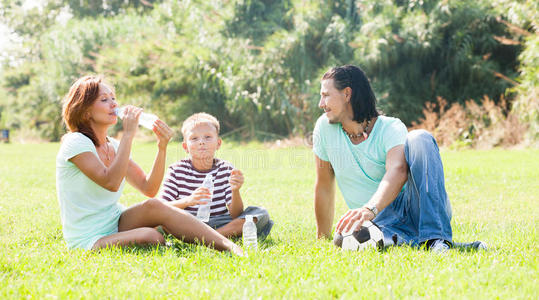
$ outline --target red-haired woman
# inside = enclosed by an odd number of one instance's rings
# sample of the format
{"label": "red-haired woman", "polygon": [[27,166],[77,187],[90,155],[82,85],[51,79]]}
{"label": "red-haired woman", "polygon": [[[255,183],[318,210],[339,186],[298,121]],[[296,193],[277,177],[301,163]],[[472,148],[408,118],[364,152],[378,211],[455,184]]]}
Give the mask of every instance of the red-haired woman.
{"label": "red-haired woman", "polygon": [[152,169],[148,175],[130,158],[132,142],[138,126],[138,119],[143,109],[131,106],[126,107],[123,119],[123,134],[120,142],[107,136],[107,129],[116,123],[118,118],[114,112],[117,105],[113,89],[97,76],[86,76],[77,80],[72,86],[63,103],[63,119],[69,131],[63,138],[56,162],[57,192],[60,205],[64,237],[70,248],[98,249],[112,245],[149,244],[164,244],[164,237],[154,228],[160,225],[168,232],[178,238],[188,241],[202,240],[206,245],[210,245],[219,250],[227,250],[240,255],[242,249],[188,213],[155,199],[150,199],[125,209],[118,203],[124,186],[125,180],[148,197],[155,197],[163,178],[167,145],[172,136],[172,131],[161,119],[154,122],[153,131],[157,137],[158,151]]}

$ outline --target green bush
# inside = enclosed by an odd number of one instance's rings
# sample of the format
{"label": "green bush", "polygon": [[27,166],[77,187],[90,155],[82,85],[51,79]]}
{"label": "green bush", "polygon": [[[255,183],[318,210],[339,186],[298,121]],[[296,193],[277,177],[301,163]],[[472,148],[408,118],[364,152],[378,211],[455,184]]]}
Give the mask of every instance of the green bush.
{"label": "green bush", "polygon": [[509,35],[506,26],[496,20],[496,16],[489,8],[473,2],[465,1],[441,1],[436,4],[426,1],[423,6],[414,1],[401,1],[400,5],[385,1],[380,11],[369,7],[363,18],[363,23],[354,43],[356,61],[363,66],[370,77],[379,98],[381,107],[386,113],[397,116],[407,123],[416,120],[420,114],[426,100],[434,101],[438,95],[450,101],[463,102],[468,99],[480,99],[484,94],[496,100],[512,85],[509,81],[501,79],[498,74],[502,74],[510,78],[516,78],[517,56],[521,47],[501,44],[493,37]]}
{"label": "green bush", "polygon": [[[381,108],[385,113],[399,117],[409,124],[421,117],[425,103],[442,97],[452,103],[487,97],[497,100],[503,95],[510,101],[516,99],[513,108],[521,110],[523,121],[536,122],[537,37],[532,22],[537,15],[536,5],[529,1],[514,3],[504,0],[471,2],[467,1],[374,1],[291,1],[241,0],[229,2],[217,1],[155,1],[152,6],[114,1],[92,13],[84,1],[63,1],[75,16],[63,25],[51,21],[52,16],[58,16],[62,5],[48,1],[48,10],[25,15],[37,17],[25,28],[18,18],[22,14],[15,2],[4,0],[12,4],[0,13],[0,18],[16,27],[25,40],[12,61],[4,61],[0,81],[3,89],[0,110],[8,113],[10,126],[17,129],[29,129],[50,140],[58,140],[64,131],[60,119],[60,101],[76,78],[91,73],[102,73],[115,86],[120,104],[134,104],[156,113],[178,130],[185,117],[202,110],[215,115],[222,121],[223,133],[235,132],[242,138],[285,136],[310,132],[321,111],[317,108],[320,76],[331,67],[351,63],[361,66],[371,79]],[[516,80],[521,85],[514,89]]]}

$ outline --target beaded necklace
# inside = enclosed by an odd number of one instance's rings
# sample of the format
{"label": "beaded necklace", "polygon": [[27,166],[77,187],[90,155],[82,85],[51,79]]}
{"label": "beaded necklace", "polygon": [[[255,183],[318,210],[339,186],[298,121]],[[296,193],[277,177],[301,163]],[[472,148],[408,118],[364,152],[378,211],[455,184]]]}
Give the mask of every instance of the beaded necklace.
{"label": "beaded necklace", "polygon": [[372,120],[367,120],[367,124],[366,125],[363,129],[363,132],[358,134],[351,134],[346,131],[342,126],[342,124],[341,123],[341,127],[347,136],[351,139],[356,139],[362,137],[363,137],[365,141],[367,139],[369,134],[367,132],[369,128],[371,121]]}

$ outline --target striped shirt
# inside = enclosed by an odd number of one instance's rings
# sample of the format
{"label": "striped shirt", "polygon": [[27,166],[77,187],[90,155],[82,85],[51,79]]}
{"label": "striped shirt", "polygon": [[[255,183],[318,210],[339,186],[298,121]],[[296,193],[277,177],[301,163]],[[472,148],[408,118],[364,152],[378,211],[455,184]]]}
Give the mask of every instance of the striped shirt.
{"label": "striped shirt", "polygon": [[[210,217],[229,213],[226,205],[229,205],[232,199],[232,192],[229,180],[233,166],[229,163],[223,160],[215,159],[211,170],[203,172],[197,170],[193,167],[191,159],[185,159],[177,162],[169,167],[168,173],[165,179],[160,198],[167,201],[173,201],[181,199],[191,195],[197,188],[201,186],[207,174],[212,174],[214,186],[212,201],[210,207]],[[196,216],[199,205],[185,207],[186,211]]]}

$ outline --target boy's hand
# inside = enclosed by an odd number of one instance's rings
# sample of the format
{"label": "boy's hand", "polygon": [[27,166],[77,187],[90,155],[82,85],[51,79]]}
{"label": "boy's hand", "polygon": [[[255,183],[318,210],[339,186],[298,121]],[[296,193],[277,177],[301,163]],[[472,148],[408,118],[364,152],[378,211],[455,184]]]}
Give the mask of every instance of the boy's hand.
{"label": "boy's hand", "polygon": [[236,169],[234,169],[231,171],[231,175],[229,181],[232,191],[236,191],[240,189],[244,182],[244,178],[243,174],[240,170]]}
{"label": "boy's hand", "polygon": [[207,199],[212,199],[212,195],[207,187],[198,187],[189,197],[183,198],[185,199],[188,206],[192,206],[202,204],[208,204]]}

